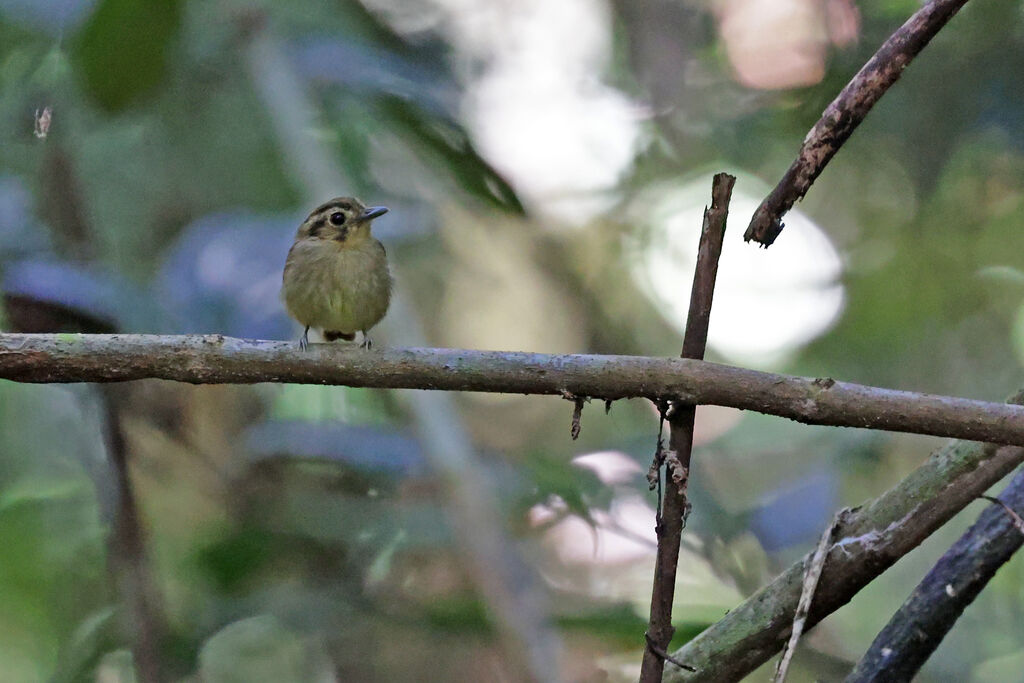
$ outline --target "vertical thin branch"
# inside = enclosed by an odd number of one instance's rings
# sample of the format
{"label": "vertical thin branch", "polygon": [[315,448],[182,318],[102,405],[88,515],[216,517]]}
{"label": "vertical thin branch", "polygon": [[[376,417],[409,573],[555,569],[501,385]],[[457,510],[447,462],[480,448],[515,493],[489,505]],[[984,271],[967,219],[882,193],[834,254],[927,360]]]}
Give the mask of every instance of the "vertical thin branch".
{"label": "vertical thin branch", "polygon": [[[666,483],[657,531],[658,542],[649,625],[640,678],[641,683],[656,683],[662,680],[665,658],[658,652],[668,650],[674,631],[671,621],[682,532],[689,512],[687,490],[692,449],[695,408],[693,404],[673,404],[668,414],[670,425],[669,452],[666,458]],[[725,232],[728,208],[735,177],[720,172],[714,178],[712,186],[712,204],[705,212],[690,301],[690,305],[681,357],[702,360],[704,356],[718,264]]]}
{"label": "vertical thin branch", "polygon": [[104,435],[110,462],[115,479],[116,499],[113,512],[113,530],[109,543],[110,562],[119,592],[126,604],[128,632],[133,640],[132,652],[136,674],[142,683],[159,683],[167,679],[161,653],[166,631],[162,616],[163,612],[161,601],[150,575],[142,522],[129,472],[127,447],[121,421],[121,415],[114,387],[102,385],[99,389],[103,406]]}
{"label": "vertical thin branch", "polygon": [[736,178],[726,173],[718,173],[713,178],[711,207],[705,209],[687,320],[681,354],[681,358],[703,360],[704,358],[718,265],[723,244],[729,205]]}

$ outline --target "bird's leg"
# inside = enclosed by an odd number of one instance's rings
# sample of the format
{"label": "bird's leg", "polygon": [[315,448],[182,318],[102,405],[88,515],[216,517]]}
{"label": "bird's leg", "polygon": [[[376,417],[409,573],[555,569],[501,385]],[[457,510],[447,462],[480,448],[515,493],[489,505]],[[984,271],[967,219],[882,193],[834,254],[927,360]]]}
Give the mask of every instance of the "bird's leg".
{"label": "bird's leg", "polygon": [[365,349],[370,350],[372,346],[372,342],[368,335],[366,330],[362,330],[362,337],[363,337],[361,342],[360,347]]}
{"label": "bird's leg", "polygon": [[308,336],[309,326],[307,325],[302,336],[299,341],[300,350],[306,351],[308,347]]}

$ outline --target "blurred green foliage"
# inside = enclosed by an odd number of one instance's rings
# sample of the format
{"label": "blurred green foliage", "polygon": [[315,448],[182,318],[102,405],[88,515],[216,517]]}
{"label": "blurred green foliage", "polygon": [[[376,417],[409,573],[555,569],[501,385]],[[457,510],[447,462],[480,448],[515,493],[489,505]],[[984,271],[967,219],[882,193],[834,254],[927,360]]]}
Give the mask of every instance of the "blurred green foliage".
{"label": "blurred green foliage", "polygon": [[[580,2],[589,24],[554,26],[556,50],[535,74],[529,56],[543,21],[526,22],[535,4],[415,2],[211,2],[163,0],[0,0],[0,268],[4,329],[72,331],[116,324],[122,331],[296,337],[276,298],[281,264],[310,192],[286,133],[312,138],[345,180],[336,194],[356,194],[393,208],[379,226],[405,293],[435,345],[676,355],[680,327],[630,277],[626,243],[647,221],[646,191],[694,182],[709,186],[709,169],[738,172],[737,192],[776,181],[829,100],[919,2],[860,2],[857,41],[822,47],[823,77],[814,85],[767,92],[738,86],[731,48],[706,2]],[[518,671],[461,555],[446,513],[446,485],[428,469],[400,404],[388,393],[313,387],[189,387],[147,381],[125,387],[122,420],[166,632],[161,654],[170,677],[181,680],[517,680]],[[845,309],[828,333],[762,365],[787,372],[998,400],[1021,385],[1024,341],[1024,17],[1017,3],[970,3],[912,65],[817,181],[800,209],[819,225],[842,256]],[[644,476],[656,443],[657,415],[640,400],[585,407],[580,441],[568,439],[572,404],[556,398],[459,396],[457,405],[501,497],[495,504],[550,590],[550,611],[567,644],[566,678],[630,680],[638,667],[650,587],[651,494]],[[110,536],[117,498],[95,389],[0,385],[0,679],[14,681],[131,680],[135,628],[113,577]],[[690,517],[677,608],[677,644],[691,637],[809,547],[834,510],[879,494],[920,462],[937,440],[824,429],[701,408]],[[923,672],[921,680],[1003,680],[1017,670],[1023,630],[1020,560],[1013,561],[979,599]],[[812,680],[859,656],[893,609],[976,511],[969,510],[816,630],[791,680]],[[287,79],[306,95],[315,124],[293,131],[268,104],[251,51],[264,38],[282,46]],[[485,76],[523,77],[497,112],[522,154],[542,161],[522,171],[478,125]],[[628,133],[637,143],[609,185],[580,190],[580,178],[613,158],[602,142]],[[520,110],[554,122],[562,93],[580,99],[560,137],[543,128],[512,130]],[[538,188],[575,153],[587,160],[547,196]],[[630,105],[619,118],[597,118],[607,89]],[[603,475],[572,460],[598,451],[619,469]],[[45,140],[34,136],[34,119],[47,106],[54,114]],[[574,63],[591,35],[601,35],[593,62]],[[790,228],[763,258],[772,259],[800,235]],[[739,241],[746,216],[734,215],[728,235]],[[579,81],[544,89],[577,69]],[[761,332],[753,320],[739,335],[756,339]],[[519,59],[498,65],[500,47]]]}
{"label": "blurred green foliage", "polygon": [[88,95],[105,109],[115,112],[142,98],[160,86],[166,77],[168,44],[175,38],[180,27],[181,2],[177,0],[102,0],[79,31],[72,57],[73,63],[81,69],[82,82]]}

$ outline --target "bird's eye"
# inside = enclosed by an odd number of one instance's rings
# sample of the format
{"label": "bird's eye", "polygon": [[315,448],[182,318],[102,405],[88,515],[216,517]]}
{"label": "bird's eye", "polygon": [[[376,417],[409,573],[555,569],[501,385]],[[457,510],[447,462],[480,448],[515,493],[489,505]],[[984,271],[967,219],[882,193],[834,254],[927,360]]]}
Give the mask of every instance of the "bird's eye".
{"label": "bird's eye", "polygon": [[330,221],[333,225],[338,226],[342,226],[345,222],[346,218],[344,214],[340,212],[334,212],[330,217]]}

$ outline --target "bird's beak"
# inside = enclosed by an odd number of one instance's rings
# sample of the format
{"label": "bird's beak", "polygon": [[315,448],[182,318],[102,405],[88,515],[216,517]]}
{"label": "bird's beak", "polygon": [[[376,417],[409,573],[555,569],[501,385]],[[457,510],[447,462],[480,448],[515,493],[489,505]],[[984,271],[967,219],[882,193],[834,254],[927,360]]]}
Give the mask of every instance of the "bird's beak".
{"label": "bird's beak", "polygon": [[374,219],[388,212],[389,208],[381,206],[367,207],[360,216],[360,220],[363,221]]}

